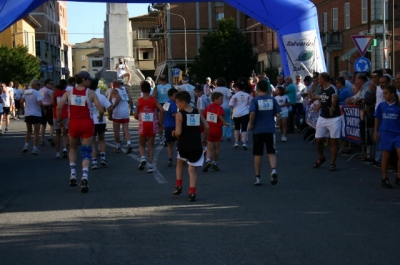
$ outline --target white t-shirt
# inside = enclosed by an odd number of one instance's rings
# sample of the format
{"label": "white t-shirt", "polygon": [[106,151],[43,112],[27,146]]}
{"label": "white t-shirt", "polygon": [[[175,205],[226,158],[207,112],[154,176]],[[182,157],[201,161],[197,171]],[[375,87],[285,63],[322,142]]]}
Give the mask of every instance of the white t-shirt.
{"label": "white t-shirt", "polygon": [[50,103],[53,92],[52,90],[46,87],[42,87],[39,92],[42,94],[42,102],[44,106],[49,105]]}
{"label": "white t-shirt", "polygon": [[187,83],[186,83],[180,86],[179,87],[180,91],[186,91],[190,94],[191,98],[191,102],[190,102],[192,107],[194,107],[195,97],[194,88],[195,87]]}
{"label": "white t-shirt", "polygon": [[278,103],[281,109],[281,112],[288,112],[288,106],[281,106],[286,103],[290,103],[290,101],[287,95],[279,96],[279,95],[274,97]]}
{"label": "white t-shirt", "polygon": [[251,98],[249,94],[245,92],[241,91],[239,91],[233,95],[229,102],[229,106],[233,107],[233,117],[241,117],[245,115],[249,114],[249,110]]}
{"label": "white t-shirt", "polygon": [[294,103],[301,103],[303,102],[302,93],[306,92],[305,91],[305,87],[306,88],[304,84],[302,83],[298,83],[300,84],[295,84],[296,90],[296,102]]}
{"label": "white t-shirt", "polygon": [[217,87],[213,90],[213,94],[215,92],[219,92],[223,94],[223,102],[221,106],[224,110],[225,109],[229,108],[229,101],[232,95],[229,89],[225,87]]}
{"label": "white t-shirt", "polygon": [[11,97],[8,91],[8,89],[6,92],[2,92],[1,95],[1,97],[3,101],[3,107],[10,107],[11,103]]}
{"label": "white t-shirt", "polygon": [[67,86],[65,90],[66,91],[71,91],[73,88],[73,86]]}
{"label": "white t-shirt", "polygon": [[[100,93],[100,89],[97,89],[96,92],[98,98],[101,106],[103,106],[104,109],[106,109],[111,106],[111,102],[103,95]],[[99,114],[96,106],[93,103],[93,113],[92,117],[94,124],[105,124],[106,122],[106,120],[104,116],[102,122],[99,122],[98,119]]]}
{"label": "white t-shirt", "polygon": [[384,101],[383,92],[382,88],[379,86],[377,86],[376,89],[376,98],[375,111],[377,107],[381,102],[383,102]]}
{"label": "white t-shirt", "polygon": [[120,78],[121,76],[122,75],[126,73],[126,64],[124,63],[120,64],[118,64],[117,73],[117,77]]}
{"label": "white t-shirt", "polygon": [[24,90],[22,97],[25,101],[25,116],[35,116],[40,117],[42,116],[41,109],[39,103],[41,100],[42,102],[42,96],[40,92],[29,87],[29,88]]}
{"label": "white t-shirt", "polygon": [[[129,112],[130,114],[128,100],[129,100],[128,95],[124,87],[120,87],[122,88],[117,88],[113,89],[116,90],[119,94],[121,99],[118,104],[113,111],[113,118],[118,119],[124,119],[129,118]],[[113,104],[115,103],[115,98],[110,99],[112,100]]]}

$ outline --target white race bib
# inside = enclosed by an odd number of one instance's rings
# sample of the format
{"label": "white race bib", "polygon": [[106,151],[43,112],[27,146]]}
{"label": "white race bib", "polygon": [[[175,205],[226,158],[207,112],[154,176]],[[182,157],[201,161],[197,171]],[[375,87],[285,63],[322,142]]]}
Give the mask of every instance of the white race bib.
{"label": "white race bib", "polygon": [[141,113],[141,121],[144,122],[153,122],[153,113]]}
{"label": "white race bib", "polygon": [[217,115],[217,114],[209,112],[207,112],[207,114],[206,121],[209,122],[217,123],[218,116]]}
{"label": "white race bib", "polygon": [[71,103],[69,104],[76,106],[81,106],[81,107],[85,106],[86,100],[86,96],[72,95],[71,96]]}
{"label": "white race bib", "polygon": [[200,126],[200,114],[187,114],[187,126]]}
{"label": "white race bib", "polygon": [[165,111],[168,111],[170,106],[170,104],[171,103],[168,102],[164,103],[163,108]]}
{"label": "white race bib", "polygon": [[258,100],[258,109],[261,111],[269,110],[273,110],[273,100],[271,99],[265,99],[261,100]]}
{"label": "white race bib", "polygon": [[122,100],[124,101],[128,101],[128,97],[126,93],[124,92],[122,92],[121,95],[120,94]]}

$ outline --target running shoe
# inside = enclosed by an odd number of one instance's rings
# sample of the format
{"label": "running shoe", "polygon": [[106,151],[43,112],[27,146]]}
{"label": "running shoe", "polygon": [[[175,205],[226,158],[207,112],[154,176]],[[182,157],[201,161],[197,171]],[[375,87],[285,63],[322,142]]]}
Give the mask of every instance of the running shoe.
{"label": "running shoe", "polygon": [[38,149],[33,149],[32,152],[33,155],[39,155],[40,153]]}
{"label": "running shoe", "polygon": [[47,144],[43,141],[42,140],[40,145],[42,146],[45,146]]}
{"label": "running shoe", "polygon": [[248,150],[248,148],[246,142],[245,144],[244,142],[242,146],[244,150]]}
{"label": "running shoe", "polygon": [[60,153],[56,153],[55,157],[56,159],[60,159],[61,158]]}
{"label": "running shoe", "polygon": [[211,168],[215,171],[220,171],[220,168],[217,166],[219,165],[213,164]]}
{"label": "running shoe", "polygon": [[63,153],[63,158],[68,158],[68,151],[64,149],[62,153]]}
{"label": "running shoe", "polygon": [[92,164],[91,169],[93,170],[98,169],[98,166],[97,161],[92,161]]}
{"label": "running shoe", "polygon": [[8,132],[8,128],[6,126],[5,131],[6,134]]}
{"label": "running shoe", "polygon": [[28,149],[25,145],[22,150],[22,154],[23,152],[24,154],[28,152]]}
{"label": "running shoe", "polygon": [[258,186],[261,185],[261,181],[260,177],[255,177],[255,180],[254,185]]}
{"label": "running shoe", "polygon": [[283,142],[287,142],[287,137],[283,136],[281,138],[282,143]]}
{"label": "running shoe", "polygon": [[53,148],[55,145],[55,143],[53,139],[51,138],[49,138],[48,141]]}
{"label": "running shoe", "polygon": [[71,175],[70,180],[70,184],[68,185],[72,186],[70,187],[77,186],[77,180],[75,176],[76,175]]}
{"label": "running shoe", "polygon": [[139,170],[144,170],[145,166],[147,163],[146,159],[144,157],[140,159],[142,160],[141,161],[138,167]]}
{"label": "running shoe", "polygon": [[119,147],[115,147],[114,149],[114,153],[120,153],[121,152],[121,148]]}
{"label": "running shoe", "polygon": [[226,138],[226,141],[230,142],[231,140],[231,138]]}
{"label": "running shoe", "polygon": [[278,175],[276,169],[272,169],[271,174],[271,185],[276,185],[278,181]]}
{"label": "running shoe", "polygon": [[208,172],[208,170],[212,165],[212,161],[210,160],[208,161],[207,161],[203,167],[203,171],[202,169],[203,172]]}
{"label": "running shoe", "polygon": [[103,166],[107,166],[107,162],[105,158],[101,158],[100,164]]}
{"label": "running shoe", "polygon": [[153,173],[154,171],[154,170],[153,166],[148,166],[147,171],[147,173]]}
{"label": "running shoe", "polygon": [[173,192],[174,195],[180,195],[182,192],[182,186],[179,186],[175,187],[175,188]]}
{"label": "running shoe", "polygon": [[382,187],[385,188],[389,189],[393,187],[392,186],[389,181],[388,178],[384,178],[386,179],[382,179]]}
{"label": "running shoe", "polygon": [[189,202],[193,202],[196,201],[196,196],[193,192],[193,194],[188,194],[187,199]]}
{"label": "running shoe", "polygon": [[81,193],[87,193],[89,191],[88,180],[86,178],[82,178],[81,183]]}
{"label": "running shoe", "polygon": [[171,167],[172,165],[172,158],[169,158],[168,161],[168,167]]}
{"label": "running shoe", "polygon": [[235,148],[238,148],[239,145],[236,141],[233,147]]}
{"label": "running shoe", "polygon": [[126,154],[128,154],[132,153],[132,146],[133,145],[129,144],[128,143],[127,148]]}

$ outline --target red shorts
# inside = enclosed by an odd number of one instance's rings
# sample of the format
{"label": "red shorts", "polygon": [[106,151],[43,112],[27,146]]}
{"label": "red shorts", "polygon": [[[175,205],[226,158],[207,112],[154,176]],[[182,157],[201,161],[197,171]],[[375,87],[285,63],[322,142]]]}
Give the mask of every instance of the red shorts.
{"label": "red shorts", "polygon": [[155,137],[156,134],[158,134],[158,124],[154,122],[139,122],[139,132],[140,136],[143,136],[147,138]]}
{"label": "red shorts", "polygon": [[130,119],[128,118],[124,119],[113,119],[113,122],[120,124],[122,124],[129,123]]}
{"label": "red shorts", "polygon": [[218,127],[210,126],[210,129],[207,141],[212,142],[220,142],[222,138],[222,127]]}
{"label": "red shorts", "polygon": [[74,138],[88,138],[93,137],[94,133],[94,124],[92,119],[71,119],[73,120],[69,120],[69,135]]}

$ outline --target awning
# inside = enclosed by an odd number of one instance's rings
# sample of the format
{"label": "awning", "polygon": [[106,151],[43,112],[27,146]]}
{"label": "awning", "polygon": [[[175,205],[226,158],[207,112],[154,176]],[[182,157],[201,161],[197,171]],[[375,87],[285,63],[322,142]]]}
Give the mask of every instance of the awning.
{"label": "awning", "polygon": [[155,71],[154,78],[155,76],[155,82],[157,82],[159,77],[164,71],[166,64],[166,62],[163,63],[157,66],[156,70]]}
{"label": "awning", "polygon": [[341,61],[351,60],[350,59],[353,53],[355,53],[357,51],[357,47],[355,47],[353,48],[341,56]]}

